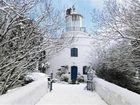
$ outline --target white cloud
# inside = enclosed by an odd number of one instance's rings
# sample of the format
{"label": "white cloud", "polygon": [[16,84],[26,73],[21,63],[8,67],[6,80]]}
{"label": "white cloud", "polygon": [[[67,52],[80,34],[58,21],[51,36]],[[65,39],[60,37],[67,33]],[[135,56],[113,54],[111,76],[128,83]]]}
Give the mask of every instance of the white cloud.
{"label": "white cloud", "polygon": [[90,3],[95,7],[99,7],[97,8],[103,7],[104,0],[86,0],[84,1],[89,1],[89,3]]}

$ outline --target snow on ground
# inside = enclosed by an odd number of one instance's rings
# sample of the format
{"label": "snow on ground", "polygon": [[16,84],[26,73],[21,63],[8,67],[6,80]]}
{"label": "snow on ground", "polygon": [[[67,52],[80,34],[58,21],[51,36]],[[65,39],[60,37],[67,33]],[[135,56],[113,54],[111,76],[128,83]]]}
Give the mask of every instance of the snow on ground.
{"label": "snow on ground", "polygon": [[86,84],[77,84],[79,85],[68,84],[54,83],[53,86],[53,90],[45,95],[36,105],[107,105],[100,97],[96,92],[94,92],[88,91],[84,89],[86,86]]}
{"label": "snow on ground", "polygon": [[33,73],[28,73],[30,74],[26,75],[26,80],[31,80],[31,79],[35,81],[38,80],[43,79],[41,78],[46,78],[48,76],[46,74],[39,72],[31,72]]}

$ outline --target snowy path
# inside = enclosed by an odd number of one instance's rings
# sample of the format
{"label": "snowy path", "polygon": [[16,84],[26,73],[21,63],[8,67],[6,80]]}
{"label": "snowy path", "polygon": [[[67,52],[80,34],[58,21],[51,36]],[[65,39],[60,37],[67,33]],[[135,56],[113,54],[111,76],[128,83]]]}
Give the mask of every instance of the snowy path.
{"label": "snowy path", "polygon": [[63,84],[55,83],[54,85],[53,83],[53,88],[52,92],[47,93],[36,105],[107,105],[99,96],[96,92],[92,92],[85,90],[84,89],[86,85],[87,84],[73,85],[67,84]]}

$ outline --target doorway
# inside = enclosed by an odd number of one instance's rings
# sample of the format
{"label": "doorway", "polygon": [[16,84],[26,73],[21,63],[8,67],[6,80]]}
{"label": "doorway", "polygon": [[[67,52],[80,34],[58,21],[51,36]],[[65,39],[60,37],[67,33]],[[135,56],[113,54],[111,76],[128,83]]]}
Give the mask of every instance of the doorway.
{"label": "doorway", "polygon": [[71,77],[72,83],[75,83],[77,78],[78,68],[77,66],[71,66]]}

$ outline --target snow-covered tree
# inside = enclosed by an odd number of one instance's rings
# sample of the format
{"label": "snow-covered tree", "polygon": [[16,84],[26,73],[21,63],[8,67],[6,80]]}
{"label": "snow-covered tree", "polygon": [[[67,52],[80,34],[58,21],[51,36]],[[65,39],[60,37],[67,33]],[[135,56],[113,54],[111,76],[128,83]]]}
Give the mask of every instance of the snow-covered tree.
{"label": "snow-covered tree", "polygon": [[[134,79],[139,77],[135,75],[140,73],[140,68],[139,64],[140,60],[140,48],[139,50],[140,44],[140,12],[139,14],[140,8],[140,1],[138,0],[126,0],[128,1],[122,0],[120,3],[119,0],[108,0],[105,2],[105,6],[103,11],[100,15],[99,12],[96,16],[96,11],[94,11],[93,19],[97,24],[96,28],[99,28],[95,32],[98,37],[103,37],[102,40],[104,40],[104,44],[105,43],[107,39],[110,44],[110,47],[106,44],[104,45],[109,47],[107,48],[108,49],[101,47],[104,49],[99,50],[100,48],[97,50],[101,51],[101,50],[105,52],[103,53],[97,53],[97,57],[100,62],[96,64],[97,72],[97,73],[100,77],[104,78],[109,81],[113,82],[124,87],[134,91],[140,93],[138,86],[140,84],[140,80]],[[110,42],[114,41],[114,44]]]}
{"label": "snow-covered tree", "polygon": [[59,32],[59,37],[55,37],[56,33],[58,36],[58,31],[61,27],[62,25],[60,19],[61,19],[60,14],[55,12],[54,7],[53,9],[51,0],[48,0],[45,6],[44,11],[42,11],[40,15],[32,19],[29,18],[30,11],[32,11],[32,9],[36,4],[40,2],[41,1],[31,0],[0,0],[0,94],[2,94],[6,93],[8,89],[14,88],[18,86],[20,86],[24,83],[23,79],[26,74],[30,71],[34,71],[36,67],[37,62],[41,59],[42,59],[41,52],[45,52],[43,56],[45,60],[44,62],[48,62],[47,61],[52,55],[61,50],[72,41],[73,38],[68,37],[66,38],[65,36],[61,37]]}

